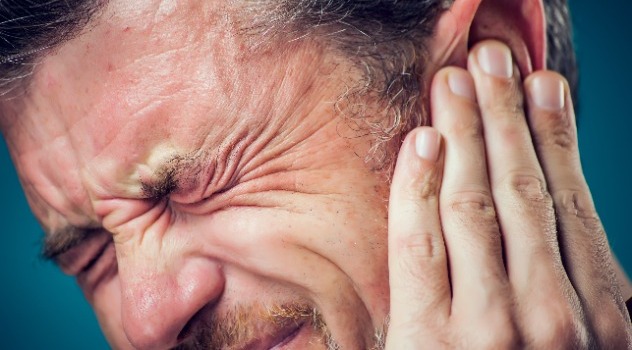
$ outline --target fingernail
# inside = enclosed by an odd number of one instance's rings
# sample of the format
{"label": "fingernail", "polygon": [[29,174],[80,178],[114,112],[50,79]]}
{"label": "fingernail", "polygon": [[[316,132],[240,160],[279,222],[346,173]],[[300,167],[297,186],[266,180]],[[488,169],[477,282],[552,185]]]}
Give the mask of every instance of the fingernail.
{"label": "fingernail", "polygon": [[534,78],[529,84],[529,88],[532,98],[532,100],[537,107],[548,110],[562,110],[565,106],[565,91],[563,82],[558,77],[547,75],[542,75]]}
{"label": "fingernail", "polygon": [[451,90],[454,94],[459,96],[464,97],[473,101],[476,99],[476,94],[472,78],[470,77],[468,73],[459,70],[455,70],[449,73],[448,80],[448,84]]}
{"label": "fingernail", "polygon": [[438,159],[440,146],[440,137],[437,131],[432,128],[428,127],[420,130],[416,137],[416,151],[418,156],[430,162],[434,162]]}
{"label": "fingernail", "polygon": [[506,78],[511,78],[513,75],[513,65],[512,54],[510,50],[506,45],[496,42],[487,42],[478,51],[478,62],[482,69],[488,74],[499,77]]}

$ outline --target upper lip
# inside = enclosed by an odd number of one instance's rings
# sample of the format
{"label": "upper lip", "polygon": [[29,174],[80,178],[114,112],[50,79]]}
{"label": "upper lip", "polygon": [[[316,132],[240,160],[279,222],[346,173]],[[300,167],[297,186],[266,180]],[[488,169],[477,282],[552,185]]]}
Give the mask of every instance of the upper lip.
{"label": "upper lip", "polygon": [[[230,349],[253,350],[269,350],[276,349],[290,342],[308,322],[308,320],[302,319],[289,319],[282,322],[270,322],[269,320],[257,322],[248,326],[253,330],[251,338],[236,344],[230,344]],[[201,326],[201,321],[203,312],[199,312],[185,327],[180,335],[179,340],[182,341],[189,336],[193,336],[195,328]]]}

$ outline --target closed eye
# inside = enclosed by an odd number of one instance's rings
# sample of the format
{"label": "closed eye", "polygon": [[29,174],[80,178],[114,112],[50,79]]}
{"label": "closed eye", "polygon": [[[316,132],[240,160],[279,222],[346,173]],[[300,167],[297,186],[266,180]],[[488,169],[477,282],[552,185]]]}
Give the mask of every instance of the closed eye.
{"label": "closed eye", "polygon": [[107,243],[102,245],[102,246],[92,257],[81,269],[82,270],[78,273],[84,273],[90,270],[99,260],[103,255],[105,251],[113,241],[110,237],[110,241]]}
{"label": "closed eye", "polygon": [[77,275],[90,269],[98,260],[109,244],[113,242],[112,235],[103,229],[98,230],[92,230],[79,241],[74,244],[71,248],[55,257],[55,260],[63,272],[69,275]]}

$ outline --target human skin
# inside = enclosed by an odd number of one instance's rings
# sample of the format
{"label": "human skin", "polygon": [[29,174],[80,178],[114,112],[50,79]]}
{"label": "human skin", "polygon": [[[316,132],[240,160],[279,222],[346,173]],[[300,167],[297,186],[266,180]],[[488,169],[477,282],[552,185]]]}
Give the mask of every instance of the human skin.
{"label": "human skin", "polygon": [[[602,277],[604,269],[612,270],[608,251],[596,252],[604,259],[594,266],[574,259],[564,273],[559,250],[551,241],[551,202],[529,202],[517,195],[538,193],[533,181],[522,183],[526,191],[502,192],[503,174],[528,169],[534,171],[511,179],[538,179],[551,185],[570,179],[586,192],[574,147],[567,154],[550,148],[551,130],[564,130],[572,135],[572,123],[554,124],[558,115],[530,107],[534,138],[544,169],[540,167],[523,114],[504,113],[502,118],[485,118],[486,111],[509,112],[522,96],[517,68],[504,80],[482,74],[474,51],[469,68],[477,83],[482,119],[472,100],[447,93],[447,76],[460,72],[462,91],[467,91],[468,73],[453,68],[439,71],[432,85],[432,124],[444,137],[445,154],[436,161],[414,157],[415,137],[429,129],[414,130],[404,142],[391,190],[384,174],[371,169],[356,152],[368,148],[368,139],[352,140],[340,136],[344,126],[332,107],[348,80],[356,78],[352,67],[314,43],[299,42],[283,51],[248,55],[240,38],[235,35],[234,9],[220,1],[186,5],[173,12],[151,1],[134,6],[115,0],[91,30],[66,44],[42,62],[25,99],[6,105],[2,128],[34,213],[50,232],[65,226],[104,228],[102,232],[60,259],[63,270],[76,276],[114,348],[169,348],[188,336],[183,330],[211,313],[223,314],[239,305],[255,309],[296,302],[318,309],[334,338],[344,349],[368,348],[391,310],[388,346],[397,349],[427,343],[451,344],[481,334],[462,333],[465,323],[490,317],[481,327],[504,330],[499,338],[471,340],[474,345],[561,342],[566,345],[592,340],[606,344],[629,341],[629,318],[620,312],[621,296],[613,280]],[[158,164],[175,156],[178,164],[198,164],[183,175],[178,187],[164,198],[155,198],[147,189],[155,174],[164,174]],[[445,198],[487,191],[498,205],[509,199],[520,205],[498,211],[499,228],[488,204],[477,210],[480,197],[455,203]],[[524,250],[507,245],[508,270],[503,275],[500,234],[516,239],[515,227],[531,227]],[[322,347],[318,334],[305,326],[290,348]],[[588,240],[561,247],[571,258],[592,254]],[[568,89],[556,75],[539,72],[563,87],[566,118],[572,117]],[[551,286],[538,294],[524,284],[527,279],[538,286]],[[604,240],[599,227],[592,225],[588,237]],[[104,247],[108,248],[88,270],[83,269]],[[275,327],[255,318],[265,331],[278,332]],[[438,57],[451,37],[435,44]],[[526,305],[539,305],[536,315],[523,311]],[[452,306],[453,317],[434,317]],[[544,312],[554,301],[561,313]],[[549,319],[552,332],[536,328]],[[472,208],[460,212],[449,209],[456,204]],[[519,52],[517,65],[529,67]],[[593,330],[585,320],[601,320]],[[539,81],[536,76],[526,79],[528,87]],[[408,239],[406,233],[429,232]],[[450,256],[441,253],[444,239]],[[451,281],[447,273],[447,258],[451,263]],[[446,283],[453,283],[454,299]],[[483,166],[487,157],[491,171]],[[611,306],[597,311],[597,305]]]}
{"label": "human skin", "polygon": [[[198,310],[208,304],[223,313],[237,305],[276,304],[304,298],[320,310],[333,333],[344,348],[364,348],[373,336],[365,330],[382,326],[388,307],[385,231],[387,185],[355,154],[350,141],[338,135],[338,119],[332,115],[333,104],[345,87],[331,67],[338,65],[297,44],[279,61],[279,55],[247,56],[240,41],[225,29],[235,25],[222,17],[231,11],[219,1],[193,5],[142,26],[138,19],[161,15],[157,1],[132,9],[123,1],[111,3],[101,20],[91,31],[65,45],[43,62],[18,117],[9,121],[4,132],[33,211],[45,227],[52,231],[68,224],[79,227],[104,227],[103,237],[113,237],[113,243],[92,269],[78,274],[77,279],[93,307],[110,342],[117,348],[129,347],[127,337],[136,348],[172,347],[183,327]],[[141,180],[148,182],[158,163],[174,155],[202,155],[204,171],[186,175],[197,179],[169,196],[169,201],[146,199]],[[96,248],[83,247],[79,256],[61,268],[74,275],[96,254],[105,239],[94,239]],[[185,25],[198,31],[173,31]],[[211,28],[191,24],[214,23]],[[304,66],[323,67],[305,71]]]}

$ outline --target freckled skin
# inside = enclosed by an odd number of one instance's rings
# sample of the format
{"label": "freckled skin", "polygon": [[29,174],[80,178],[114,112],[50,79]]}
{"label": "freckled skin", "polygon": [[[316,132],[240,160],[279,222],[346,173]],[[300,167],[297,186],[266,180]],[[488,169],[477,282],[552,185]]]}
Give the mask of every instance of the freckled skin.
{"label": "freckled skin", "polygon": [[[2,105],[6,118],[3,131],[34,213],[44,226],[53,229],[66,224],[82,226],[97,222],[114,235],[114,250],[102,257],[119,266],[94,282],[87,278],[78,278],[111,344],[117,348],[141,347],[158,348],[173,346],[180,330],[199,309],[211,303],[223,308],[251,301],[279,301],[299,295],[313,303],[322,313],[333,334],[344,348],[362,348],[371,342],[374,327],[380,327],[387,313],[386,201],[388,188],[384,176],[371,170],[355,152],[369,141],[341,138],[341,125],[333,106],[351,69],[327,55],[314,42],[298,42],[280,52],[272,50],[251,54],[236,31],[233,12],[221,1],[190,2],[169,10],[150,0],[131,4],[114,0],[90,30],[69,42],[42,61],[34,77],[29,94],[23,100]],[[151,181],[161,162],[176,154],[194,156],[207,160],[199,171],[187,175],[187,180],[167,201],[145,199],[141,181]]]}

